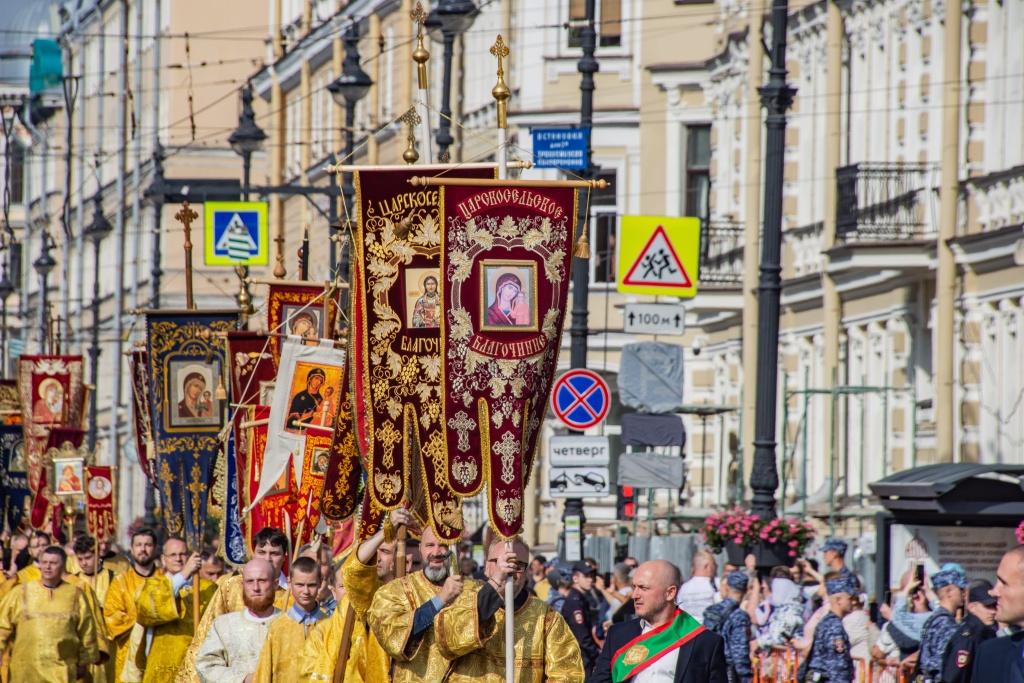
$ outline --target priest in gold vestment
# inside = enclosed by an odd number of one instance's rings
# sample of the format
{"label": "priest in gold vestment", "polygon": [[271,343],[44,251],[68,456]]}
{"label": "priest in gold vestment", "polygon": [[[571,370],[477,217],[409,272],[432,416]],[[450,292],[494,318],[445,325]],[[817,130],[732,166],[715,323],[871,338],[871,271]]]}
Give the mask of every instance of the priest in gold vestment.
{"label": "priest in gold vestment", "polygon": [[147,579],[163,573],[155,564],[156,534],[150,529],[143,528],[134,532],[131,539],[131,551],[134,562],[132,568],[114,578],[107,593],[103,609],[108,638],[116,648],[114,671],[116,683],[122,683],[122,674],[130,647],[130,637],[137,620],[136,599]]}
{"label": "priest in gold vestment", "polygon": [[65,580],[80,587],[87,598],[97,626],[97,638],[103,661],[89,666],[85,676],[81,679],[81,683],[114,683],[114,674],[116,649],[109,640],[103,615],[103,605],[114,575],[112,571],[105,569],[97,569],[96,543],[94,538],[86,535],[76,537],[73,547],[79,571],[65,576]]}
{"label": "priest in gold vestment", "polygon": [[[178,673],[175,679],[176,683],[200,683],[195,668],[195,659],[207,635],[214,620],[221,615],[245,609],[242,580],[242,576],[234,576],[218,582],[220,587],[204,613]],[[273,605],[282,611],[290,604],[287,581],[282,572],[289,541],[282,531],[271,527],[266,527],[258,532],[253,538],[254,558],[269,561],[276,573],[274,580],[278,583]]]}
{"label": "priest in gold vestment", "polygon": [[289,587],[293,604],[270,625],[251,683],[296,683],[299,679],[301,659],[306,640],[317,625],[328,617],[319,604],[318,597],[322,580],[319,563],[310,557],[299,557],[290,567]]}
{"label": "priest in gold vestment", "polygon": [[98,662],[101,658],[94,617],[86,596],[80,588],[63,580],[67,555],[60,546],[50,546],[38,556],[41,579],[16,586],[0,602],[0,651],[11,645],[11,665],[12,680],[18,683],[75,683],[79,668]]}
{"label": "priest in gold vestment", "polygon": [[451,551],[439,541],[432,528],[427,527],[423,532],[420,548],[424,562],[423,570],[391,582],[377,590],[368,614],[368,622],[375,637],[386,653],[394,660],[393,683],[419,683],[423,681],[443,681],[452,663],[445,658],[439,646],[435,619],[454,604],[466,602],[470,608],[475,602],[480,583],[450,572]]}
{"label": "priest in gold vestment", "polygon": [[[172,536],[164,543],[162,553],[163,574],[147,580],[136,598],[137,622],[147,629],[147,645],[140,645],[135,658],[136,666],[144,672],[143,683],[171,683],[175,678],[194,635],[194,607],[192,578],[200,570],[201,558],[199,553],[189,553],[185,541]],[[209,604],[217,590],[216,584],[200,579],[200,611]]]}
{"label": "priest in gold vestment", "polygon": [[439,613],[434,627],[440,652],[445,659],[454,663],[446,683],[504,683],[506,650],[505,633],[506,614],[504,602],[505,580],[510,576],[514,576],[514,621],[515,683],[583,683],[585,676],[580,650],[576,638],[560,614],[544,602],[530,595],[526,588],[529,550],[525,543],[516,538],[510,551],[502,540],[491,544],[485,570],[487,579],[472,602],[461,600]]}
{"label": "priest in gold vestment", "polygon": [[[346,616],[350,606],[354,609],[353,626],[345,668],[345,683],[389,683],[391,660],[368,628],[367,613],[379,587],[391,581],[395,574],[395,548],[394,529],[409,522],[409,513],[401,506],[389,514],[390,525],[386,523],[375,535],[360,544],[348,556],[335,576],[335,585],[341,588],[336,594],[339,603],[332,617],[320,623],[307,640],[303,654],[300,681],[332,682],[339,655]],[[406,566],[411,567],[419,552],[412,544],[407,544]]]}

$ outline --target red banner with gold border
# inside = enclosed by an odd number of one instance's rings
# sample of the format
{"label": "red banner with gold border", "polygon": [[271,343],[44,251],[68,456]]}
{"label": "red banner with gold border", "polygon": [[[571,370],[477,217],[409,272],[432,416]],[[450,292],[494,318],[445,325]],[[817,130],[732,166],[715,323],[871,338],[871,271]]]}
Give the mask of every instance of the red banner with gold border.
{"label": "red banner with gold border", "polygon": [[[251,553],[252,549],[252,537],[261,529],[267,526],[285,530],[285,515],[290,504],[294,504],[296,497],[294,493],[294,477],[290,464],[284,473],[280,476],[269,494],[263,497],[243,520],[246,542]],[[239,449],[248,452],[244,472],[246,484],[244,488],[245,504],[242,509],[248,508],[259,487],[265,449],[270,411],[269,406],[254,406],[246,411],[249,421],[265,423],[240,431],[244,438],[239,443]]]}
{"label": "red banner with gold border", "polygon": [[41,459],[45,449],[50,429],[58,427],[82,428],[84,415],[85,389],[83,382],[83,371],[84,365],[82,356],[60,355],[21,355],[18,360],[18,385],[25,441],[29,486],[32,491],[37,491],[41,469]]}
{"label": "red banner with gold border", "polygon": [[432,526],[440,539],[451,542],[459,538],[462,530],[444,523],[458,511],[458,500],[449,486],[445,458],[445,432],[441,419],[443,386],[440,334],[442,304],[439,259],[441,250],[440,193],[436,188],[415,188],[408,183],[413,176],[438,175],[477,178],[494,178],[495,169],[434,168],[418,166],[400,170],[356,172],[355,178],[360,224],[352,245],[352,270],[350,281],[353,305],[350,336],[355,432],[368,474],[367,489],[373,504],[390,511],[407,499],[406,490],[409,486],[409,460],[416,447],[422,458],[422,487]]}
{"label": "red banner with gold border", "polygon": [[[268,311],[268,331],[297,336],[314,341],[321,338],[333,338],[333,331],[338,310],[338,291],[329,297],[325,295],[325,287],[323,283],[309,282],[282,282],[269,285],[267,301]],[[280,360],[282,339],[270,337],[270,350],[276,367]]]}
{"label": "red banner with gold border", "polygon": [[321,499],[332,450],[333,430],[319,427],[308,427],[305,433],[305,450],[302,461],[302,477],[296,503],[291,513],[291,526],[293,537],[293,548],[297,548],[311,540],[314,531],[321,518]]}
{"label": "red banner with gold border", "polygon": [[350,518],[359,508],[359,486],[363,469],[356,446],[353,425],[350,372],[350,363],[346,362],[342,377],[341,398],[333,432],[328,468],[326,473],[321,501],[321,511],[325,518],[333,522]]}
{"label": "red banner with gold border", "polygon": [[148,367],[148,352],[144,349],[135,349],[129,353],[129,370],[133,403],[134,442],[137,450],[138,460],[143,473],[151,482],[156,483],[153,471],[153,460],[155,456],[152,429],[152,413]]}
{"label": "red banner with gold border", "polygon": [[113,468],[109,466],[86,466],[86,515],[87,529],[89,534],[99,539],[109,539],[114,538],[116,531],[116,522],[114,504],[114,487]]}
{"label": "red banner with gold border", "polygon": [[574,189],[530,187],[485,188],[446,186],[442,188],[443,238],[441,293],[444,309],[441,344],[443,358],[442,381],[445,388],[441,424],[446,426],[446,461],[442,468],[457,496],[470,496],[487,486],[490,521],[495,532],[505,540],[516,535],[522,527],[523,493],[535,456],[540,428],[546,412],[561,341],[570,277],[577,196]]}

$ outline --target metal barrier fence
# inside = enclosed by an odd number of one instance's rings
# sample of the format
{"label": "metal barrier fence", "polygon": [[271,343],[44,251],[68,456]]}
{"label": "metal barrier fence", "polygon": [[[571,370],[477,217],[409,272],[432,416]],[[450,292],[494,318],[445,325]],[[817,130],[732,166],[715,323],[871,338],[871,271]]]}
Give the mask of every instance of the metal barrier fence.
{"label": "metal barrier fence", "polygon": [[[772,648],[771,652],[755,656],[753,660],[753,683],[798,683],[797,675],[802,658],[799,652],[792,648]],[[877,660],[854,659],[855,671],[854,683],[911,683],[912,666],[892,664]]]}

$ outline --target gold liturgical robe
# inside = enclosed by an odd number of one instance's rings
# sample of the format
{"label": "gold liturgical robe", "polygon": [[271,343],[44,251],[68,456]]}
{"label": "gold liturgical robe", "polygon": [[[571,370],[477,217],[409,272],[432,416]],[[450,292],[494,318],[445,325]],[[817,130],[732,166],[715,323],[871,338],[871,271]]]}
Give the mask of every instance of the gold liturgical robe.
{"label": "gold liturgical robe", "polygon": [[103,617],[102,604],[93,588],[93,582],[102,587],[103,582],[109,589],[109,572],[101,571],[99,576],[92,577],[82,574],[65,576],[65,581],[78,587],[86,598],[96,626],[97,642],[102,656],[102,663],[90,664],[86,676],[82,679],[82,683],[112,683],[114,667],[114,649],[107,636],[105,623]]}
{"label": "gold liturgical robe", "polygon": [[[194,635],[193,588],[191,581],[185,584],[175,597],[172,579],[165,574],[146,581],[136,599],[137,620],[140,625],[152,630],[152,637],[147,656],[145,645],[140,646],[136,659],[137,666],[144,671],[143,683],[171,683],[179,670]],[[200,611],[207,609],[217,590],[217,585],[208,581],[200,579]]]}
{"label": "gold liturgical robe", "polygon": [[303,615],[294,604],[290,609],[272,622],[260,653],[252,683],[297,683],[300,679],[301,663],[306,640],[320,623],[327,619],[326,614],[318,608],[315,615]]}
{"label": "gold liturgical robe", "polygon": [[345,594],[331,618],[320,623],[307,640],[303,655],[302,676],[299,680],[305,681],[328,682],[332,680],[340,651],[345,619],[349,606],[353,607],[355,613],[345,673],[345,683],[389,683],[391,659],[378,642],[367,624],[367,614],[374,596],[381,584],[376,572],[376,565],[363,565],[356,556],[356,552],[351,552],[342,567],[342,582],[345,589]]}
{"label": "gold liturgical robe", "polygon": [[17,586],[26,584],[32,581],[36,581],[42,578],[41,572],[34,562],[26,567],[20,570],[12,577],[4,582],[0,587],[0,600],[4,597]]}
{"label": "gold liturgical robe", "polygon": [[103,569],[111,571],[116,577],[130,570],[132,566],[128,558],[119,553],[109,553],[103,560]]}
{"label": "gold liturgical robe", "polygon": [[[531,596],[514,614],[515,683],[583,683],[585,676],[579,647],[576,639],[561,615],[541,600]],[[434,625],[439,650],[446,659],[456,663],[446,683],[505,683],[505,611],[502,607],[487,621],[480,623],[477,603],[459,600],[450,607],[439,612]]]}
{"label": "gold liturgical robe", "polygon": [[[368,614],[368,622],[374,635],[386,653],[395,661],[393,683],[419,683],[423,681],[442,681],[451,664],[443,655],[437,643],[436,622],[416,637],[412,636],[414,613],[419,606],[431,600],[440,593],[440,587],[432,583],[419,571],[403,578],[392,581],[377,591]],[[467,603],[469,607],[475,606],[476,594],[480,587],[479,582],[469,579],[464,582],[463,590],[452,606],[441,609],[440,614],[460,603]]]}
{"label": "gold liturgical robe", "polygon": [[65,581],[53,589],[46,588],[39,580],[15,587],[0,603],[0,650],[12,643],[11,656],[12,680],[22,683],[75,683],[77,665],[88,665],[99,661],[100,655],[95,622],[86,598],[81,589]]}
{"label": "gold liturgical robe", "polygon": [[[195,659],[207,635],[214,620],[220,615],[244,610],[242,579],[240,575],[218,580],[219,588],[205,611],[175,679],[176,683],[200,683],[195,668]],[[274,606],[282,610],[287,608],[291,594],[285,587],[277,586],[275,597]]]}
{"label": "gold liturgical robe", "polygon": [[[129,652],[131,631],[137,619],[136,599],[147,579],[132,568],[123,574],[116,576],[112,582],[108,591],[103,610],[107,632],[107,636],[116,648],[114,672],[116,682],[120,683],[124,664]],[[162,575],[162,570],[156,568],[150,578]]]}

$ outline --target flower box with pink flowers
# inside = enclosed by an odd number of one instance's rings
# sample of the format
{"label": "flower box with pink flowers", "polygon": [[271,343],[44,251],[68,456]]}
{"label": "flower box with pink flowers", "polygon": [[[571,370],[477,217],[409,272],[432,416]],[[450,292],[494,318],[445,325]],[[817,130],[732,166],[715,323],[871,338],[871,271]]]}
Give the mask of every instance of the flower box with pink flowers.
{"label": "flower box with pink flowers", "polygon": [[701,531],[707,546],[714,551],[730,550],[730,557],[752,550],[758,558],[757,566],[787,565],[791,567],[805,548],[813,541],[815,534],[812,525],[799,519],[779,518],[765,520],[738,507],[714,514],[706,518]]}

